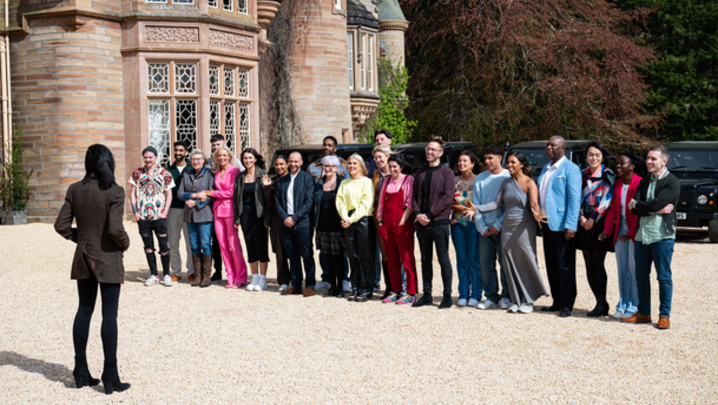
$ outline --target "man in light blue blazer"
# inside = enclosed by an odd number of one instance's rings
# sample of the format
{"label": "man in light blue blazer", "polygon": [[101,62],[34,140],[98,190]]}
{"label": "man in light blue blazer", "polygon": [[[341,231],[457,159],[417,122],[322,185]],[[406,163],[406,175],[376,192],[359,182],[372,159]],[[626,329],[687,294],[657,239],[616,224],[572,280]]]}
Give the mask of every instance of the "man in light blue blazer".
{"label": "man in light blue blazer", "polygon": [[543,242],[546,268],[553,301],[552,306],[542,308],[543,311],[559,311],[559,316],[566,317],[571,315],[576,296],[575,261],[575,238],[578,222],[581,196],[582,176],[578,166],[565,157],[565,139],[559,136],[555,136],[549,139],[546,147],[547,157],[552,161],[544,167],[539,178],[539,196],[541,209],[548,217],[548,223],[542,224]]}

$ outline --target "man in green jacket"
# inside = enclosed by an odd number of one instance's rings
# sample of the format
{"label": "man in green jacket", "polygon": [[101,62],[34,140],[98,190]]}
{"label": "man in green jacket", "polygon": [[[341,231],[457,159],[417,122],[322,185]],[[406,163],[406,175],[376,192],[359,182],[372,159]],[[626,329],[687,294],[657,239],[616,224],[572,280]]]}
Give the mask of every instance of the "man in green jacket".
{"label": "man in green jacket", "polygon": [[670,325],[670,314],[673,288],[671,264],[675,241],[677,217],[675,209],[680,196],[680,181],[666,169],[666,164],[670,157],[669,151],[663,146],[652,146],[647,154],[646,163],[650,175],[640,181],[634,198],[627,204],[635,216],[639,216],[639,225],[635,238],[634,248],[637,289],[639,300],[637,313],[633,317],[623,319],[624,322],[635,323],[651,323],[651,296],[650,277],[651,263],[654,264],[659,285],[659,320],[656,326],[659,329],[668,329]]}
{"label": "man in green jacket", "polygon": [[188,148],[186,143],[182,141],[174,142],[173,149],[175,160],[173,164],[166,168],[171,174],[176,185],[172,190],[172,199],[168,216],[167,217],[167,224],[170,249],[170,264],[172,275],[172,282],[179,282],[182,278],[182,260],[179,247],[180,239],[180,231],[184,234],[186,249],[186,266],[189,282],[193,282],[195,278],[195,271],[192,260],[191,249],[189,241],[186,223],[184,221],[184,201],[177,197],[177,191],[181,182],[185,169],[191,169],[187,158]]}

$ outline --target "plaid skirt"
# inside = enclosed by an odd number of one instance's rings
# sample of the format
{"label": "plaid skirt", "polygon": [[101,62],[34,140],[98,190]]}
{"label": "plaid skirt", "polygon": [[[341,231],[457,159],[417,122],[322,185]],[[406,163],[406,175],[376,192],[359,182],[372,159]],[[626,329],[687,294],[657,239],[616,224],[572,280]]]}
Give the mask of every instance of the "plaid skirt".
{"label": "plaid skirt", "polygon": [[316,236],[316,245],[320,252],[324,254],[335,255],[343,254],[345,250],[343,242],[344,238],[344,231],[317,231]]}

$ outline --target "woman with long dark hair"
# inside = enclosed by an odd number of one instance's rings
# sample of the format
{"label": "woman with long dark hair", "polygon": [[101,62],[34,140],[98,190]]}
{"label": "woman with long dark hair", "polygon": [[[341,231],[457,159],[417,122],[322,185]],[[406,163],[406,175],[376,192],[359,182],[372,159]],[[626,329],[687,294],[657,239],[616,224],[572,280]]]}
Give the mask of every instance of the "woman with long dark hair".
{"label": "woman with long dark hair", "polygon": [[642,158],[630,153],[624,153],[619,156],[616,168],[618,177],[622,180],[615,182],[613,193],[613,202],[605,216],[605,225],[603,231],[598,237],[599,241],[603,241],[611,236],[615,251],[618,273],[620,299],[613,316],[617,318],[631,318],[638,310],[638,296],[635,272],[634,247],[634,240],[638,227],[638,217],[634,215],[628,207],[628,203],[632,200],[637,190],[639,182],[647,174],[645,162]]}
{"label": "woman with long dark hair", "polygon": [[507,154],[506,165],[511,177],[503,182],[496,201],[475,207],[478,212],[485,213],[499,209],[502,204],[506,205],[503,227],[501,232],[502,240],[502,260],[509,288],[509,292],[512,303],[509,312],[533,313],[533,303],[541,296],[547,294],[539,271],[536,253],[536,235],[537,223],[546,222],[546,218],[541,212],[539,201],[538,187],[531,177],[533,170],[524,154],[518,151],[512,151]]}
{"label": "woman with long dark hair", "polygon": [[241,225],[245,242],[246,251],[252,275],[252,280],[247,286],[248,291],[262,291],[267,289],[266,273],[269,261],[268,248],[268,228],[272,218],[266,214],[265,192],[264,187],[271,186],[271,180],[265,171],[265,164],[262,155],[252,148],[246,148],[240,156],[245,169],[236,177],[234,189],[234,210],[235,216],[234,225],[237,229]]}
{"label": "woman with long dark hair", "polygon": [[608,150],[599,142],[593,140],[587,147],[585,155],[588,166],[582,173],[583,181],[579,225],[577,235],[578,239],[577,248],[582,249],[588,282],[596,300],[596,307],[587,313],[588,318],[608,315],[609,306],[606,300],[607,278],[605,267],[605,259],[607,251],[613,251],[613,246],[609,240],[599,240],[598,235],[604,231],[605,223],[605,214],[611,205],[613,193],[614,173],[603,164],[609,156]]}
{"label": "woman with long dark hair", "polygon": [[[73,373],[77,388],[99,385],[99,381],[91,376],[86,360],[86,350],[91,319],[96,301],[98,285],[101,293],[103,320],[101,329],[104,357],[104,369],[101,377],[106,394],[111,394],[113,390],[126,391],[131,385],[120,381],[117,368],[117,319],[120,288],[124,280],[123,252],[129,248],[129,238],[123,226],[125,190],[116,184],[114,175],[115,163],[111,151],[103,145],[95,144],[88,148],[85,158],[86,175],[81,181],[73,184],[67,189],[65,201],[55,222],[55,230],[62,236],[77,244],[72,267],[71,278],[77,280],[79,303],[73,326],[73,338],[75,354],[75,366]],[[73,219],[78,227],[72,228]]]}

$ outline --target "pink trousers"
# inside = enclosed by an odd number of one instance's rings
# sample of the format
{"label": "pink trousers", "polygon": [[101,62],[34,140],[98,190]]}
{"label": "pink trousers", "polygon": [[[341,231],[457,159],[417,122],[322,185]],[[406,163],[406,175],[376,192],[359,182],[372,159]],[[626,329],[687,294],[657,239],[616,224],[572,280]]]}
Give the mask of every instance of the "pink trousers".
{"label": "pink trousers", "polygon": [[234,226],[234,217],[225,217],[221,218],[215,217],[214,223],[215,231],[220,247],[221,255],[225,266],[227,277],[227,285],[237,284],[239,285],[247,283],[247,267],[243,255],[238,234],[238,230]]}

